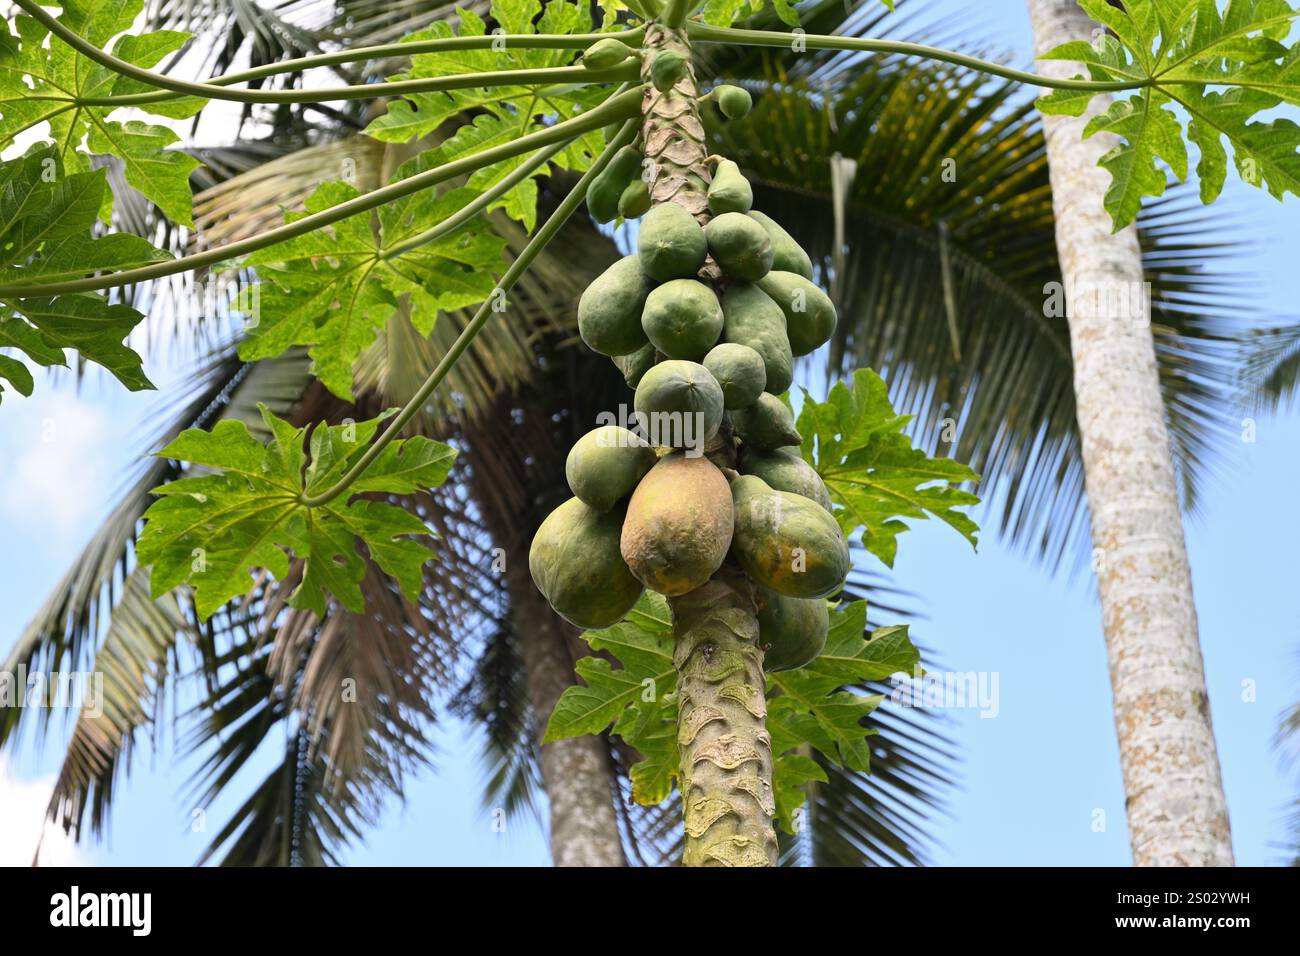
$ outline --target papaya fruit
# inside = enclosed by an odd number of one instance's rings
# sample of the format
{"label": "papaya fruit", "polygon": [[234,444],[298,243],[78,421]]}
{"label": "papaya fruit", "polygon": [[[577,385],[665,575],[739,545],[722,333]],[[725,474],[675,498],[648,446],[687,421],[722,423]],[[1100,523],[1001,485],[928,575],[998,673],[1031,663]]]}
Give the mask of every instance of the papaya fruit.
{"label": "papaya fruit", "polygon": [[724,398],[724,407],[728,410],[742,409],[754,404],[763,393],[766,383],[766,371],[762,356],[749,346],[738,343],[723,343],[714,347],[704,358],[702,363],[716,379],[722,390]]}
{"label": "papaya fruit", "polygon": [[746,89],[737,86],[724,84],[717,87],[713,92],[719,109],[727,119],[734,120],[741,119],[749,113],[752,107],[752,96]]}
{"label": "papaya fruit", "polygon": [[688,64],[685,58],[680,54],[674,51],[661,51],[655,55],[651,63],[651,81],[656,90],[666,92],[672,88],[687,75]]}
{"label": "papaya fruit", "polygon": [[605,70],[610,69],[623,62],[632,55],[632,49],[617,39],[611,38],[605,38],[595,42],[584,51],[581,61],[584,67],[593,70]]}
{"label": "papaya fruit", "polygon": [[836,309],[829,296],[810,280],[797,273],[773,270],[757,282],[759,286],[780,307],[786,318],[787,333],[793,355],[800,356],[813,352],[831,338],[837,323]]}
{"label": "papaya fruit", "polygon": [[584,342],[596,352],[611,356],[627,355],[636,352],[648,343],[641,322],[641,313],[648,295],[655,285],[643,272],[636,256],[631,255],[617,261],[591,282],[580,297],[577,310],[579,332]]}
{"label": "papaya fruit", "polygon": [[716,215],[727,213],[748,213],[753,204],[753,195],[751,185],[741,172],[737,164],[730,160],[722,159],[718,163],[707,193],[707,199],[710,210]]}
{"label": "papaya fruit", "polygon": [[643,157],[635,148],[629,145],[621,148],[602,172],[595,177],[588,186],[586,199],[589,212],[597,222],[608,223],[618,216],[618,204],[624,191],[640,174]]}
{"label": "papaya fruit", "polygon": [[638,239],[638,255],[641,267],[648,276],[661,282],[679,278],[692,278],[698,273],[708,253],[708,246],[703,229],[693,216],[678,204],[669,202],[655,206],[642,219]]}
{"label": "papaya fruit", "polygon": [[699,360],[717,341],[723,327],[723,312],[716,295],[708,285],[693,279],[676,279],[664,283],[649,292],[642,311],[642,326],[646,336],[657,349],[669,358]]}
{"label": "papaya fruit", "polygon": [[775,395],[764,392],[753,405],[732,412],[732,421],[736,434],[745,446],[767,450],[789,445],[801,445],[802,439],[795,426],[792,414],[783,401]]}
{"label": "papaya fruit", "polygon": [[789,597],[811,599],[827,597],[841,587],[851,567],[848,545],[835,518],[817,504],[802,496],[772,489],[762,479],[752,475],[742,475],[731,482],[735,519],[732,552],[750,577],[763,586]]}
{"label": "papaya fruit", "polygon": [[657,461],[655,451],[644,439],[625,428],[615,425],[605,425],[588,432],[573,445],[566,459],[566,477],[571,491],[590,508],[601,513],[609,511],[619,500],[631,494],[641,480]]}
{"label": "papaya fruit", "polygon": [[676,448],[701,447],[718,432],[724,412],[724,400],[721,388],[711,374],[701,364],[680,360],[668,360],[655,365],[642,376],[634,395],[634,409],[642,419],[642,431],[656,445]]}
{"label": "papaya fruit", "polygon": [[651,198],[648,185],[642,178],[636,178],[625,189],[621,195],[618,204],[619,215],[626,219],[637,219],[643,216],[651,207]]}
{"label": "papaya fruit", "polygon": [[760,586],[757,590],[757,615],[759,626],[759,644],[765,648],[764,669],[771,672],[796,669],[809,663],[819,655],[825,646],[829,629],[829,609],[825,600],[792,598]]}
{"label": "papaya fruit", "polygon": [[737,212],[727,212],[713,218],[704,229],[709,252],[727,277],[754,282],[760,280],[772,269],[773,251],[771,240],[762,226],[744,214]]}
{"label": "papaya fruit", "polygon": [[535,584],[557,613],[578,627],[589,629],[608,627],[622,620],[642,594],[643,588],[622,559],[619,544],[626,508],[619,506],[601,515],[575,497],[558,506],[541,524],[530,547],[529,568]]}
{"label": "papaya fruit", "polygon": [[726,558],[733,534],[733,506],[727,478],[707,457],[689,457],[677,451],[662,458],[642,480],[630,498],[621,532],[620,547],[622,558],[635,577],[649,589],[668,596],[684,594],[706,583]]}
{"label": "papaya fruit", "polygon": [[768,234],[773,247],[773,269],[798,274],[810,280],[813,278],[812,262],[809,256],[783,228],[770,217],[756,210],[749,210],[748,215],[760,224]]}
{"label": "papaya fruit", "polygon": [[765,391],[774,394],[781,394],[789,388],[793,381],[793,358],[786,332],[785,319],[781,309],[757,286],[751,283],[737,282],[729,286],[722,298],[724,318],[724,337],[726,341],[746,345],[757,351],[764,361],[766,376]]}
{"label": "papaya fruit", "polygon": [[647,343],[646,345],[634,352],[621,356],[612,356],[611,360],[623,375],[626,383],[630,388],[635,389],[639,383],[642,376],[658,362],[658,354],[654,346]]}
{"label": "papaya fruit", "polygon": [[825,484],[813,466],[805,461],[798,450],[790,447],[782,447],[769,450],[746,446],[741,449],[739,457],[739,471],[743,474],[754,475],[760,478],[775,490],[797,494],[816,502],[828,512],[832,512],[832,502]]}

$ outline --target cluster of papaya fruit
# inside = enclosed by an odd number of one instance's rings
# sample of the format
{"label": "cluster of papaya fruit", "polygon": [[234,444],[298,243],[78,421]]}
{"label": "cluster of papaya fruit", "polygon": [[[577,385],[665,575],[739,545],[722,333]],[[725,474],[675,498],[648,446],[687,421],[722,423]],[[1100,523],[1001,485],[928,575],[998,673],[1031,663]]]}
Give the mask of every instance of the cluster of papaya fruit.
{"label": "cluster of papaya fruit", "polygon": [[[753,207],[753,189],[734,162],[712,158],[706,226],[675,202],[651,206],[639,152],[627,146],[588,190],[588,209],[600,221],[641,217],[636,253],[615,262],[586,289],[578,305],[579,334],[590,348],[613,359],[633,389],[638,431],[606,424],[579,438],[567,458],[566,475],[573,497],[547,516],[533,540],[529,566],[535,582],[559,614],[584,629],[605,627],[621,621],[646,588],[668,596],[683,595],[706,583],[731,555],[754,583],[767,670],[801,667],[821,651],[829,629],[826,598],[840,588],[850,568],[848,548],[821,478],[799,453],[801,439],[782,394],[793,384],[793,358],[810,353],[831,338],[838,317],[830,298],[814,284],[811,259],[785,230]],[[748,106],[748,93],[731,86],[745,97],[715,96],[737,113]]]}

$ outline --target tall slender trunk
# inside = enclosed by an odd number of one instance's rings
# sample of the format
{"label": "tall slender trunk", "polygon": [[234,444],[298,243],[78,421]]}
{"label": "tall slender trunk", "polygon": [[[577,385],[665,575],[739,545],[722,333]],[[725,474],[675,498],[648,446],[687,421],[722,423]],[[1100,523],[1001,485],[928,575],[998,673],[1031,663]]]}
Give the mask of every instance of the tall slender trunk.
{"label": "tall slender trunk", "polygon": [[[683,860],[686,866],[772,866],[777,862],[777,842],[773,826],[772,759],[770,738],[765,729],[765,684],[755,607],[749,582],[739,570],[725,565],[708,583],[688,594],[672,599],[679,706],[679,743],[686,843]],[[692,68],[674,89],[662,93],[650,85],[650,65],[658,51],[675,51],[690,61],[691,52],[684,30],[670,30],[654,22],[647,27],[643,76],[647,84],[643,113],[642,143],[645,157],[654,163],[651,191],[653,203],[677,202],[703,224],[710,218],[705,192],[710,178],[706,163],[707,149],[699,113],[699,91]],[[701,279],[718,279],[717,267],[710,260],[701,272]]]}
{"label": "tall slender trunk", "polygon": [[[1109,133],[1083,140],[1080,133],[1091,115],[1109,105],[1098,97],[1085,117],[1044,116],[1059,254],[1067,294],[1077,411],[1124,783],[1133,863],[1143,866],[1233,865],[1229,823],[1212,726],[1185,543],[1149,321],[1149,302],[1139,315],[1116,316],[1106,303],[1146,301],[1142,263],[1136,228],[1131,226],[1114,235],[1102,202],[1109,176],[1096,162],[1119,141]],[[1028,0],[1037,55],[1068,41],[1091,38],[1096,25],[1070,0]],[[1045,76],[1069,77],[1086,71],[1077,64],[1043,60],[1038,65]]]}

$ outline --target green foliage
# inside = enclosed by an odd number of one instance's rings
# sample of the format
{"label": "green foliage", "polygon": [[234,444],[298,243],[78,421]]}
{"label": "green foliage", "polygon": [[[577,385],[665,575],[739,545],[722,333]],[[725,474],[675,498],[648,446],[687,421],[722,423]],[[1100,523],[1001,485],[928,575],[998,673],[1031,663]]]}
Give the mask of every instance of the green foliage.
{"label": "green foliage", "polygon": [[[702,12],[702,19],[708,24],[725,27],[754,16],[762,12],[766,6],[766,0],[707,0]],[[772,0],[772,8],[781,21],[791,27],[800,27],[799,13],[796,9],[797,0]],[[888,9],[893,10],[895,5],[894,0],[880,0]]]}
{"label": "green foliage", "polygon": [[[169,258],[142,238],[128,234],[92,235],[97,216],[109,193],[104,169],[66,174],[58,150],[47,144],[36,144],[21,158],[0,164],[0,284],[24,284],[36,281],[55,281]],[[153,388],[143,371],[141,357],[123,342],[143,316],[125,304],[111,302],[99,293],[0,299],[0,348],[14,348],[40,366],[66,366],[65,349],[76,349],[84,360],[107,368],[131,391]],[[8,380],[20,394],[31,395],[34,383],[28,367],[16,358],[0,354],[0,379]]]}
{"label": "green foliage", "polygon": [[956,509],[979,502],[975,495],[953,486],[979,478],[968,466],[951,459],[926,457],[902,431],[911,417],[894,413],[885,383],[874,371],[862,369],[855,371],[852,384],[836,383],[825,402],[816,401],[805,392],[797,424],[803,438],[802,455],[819,472],[835,504],[834,512],[847,538],[860,530],[864,547],[891,567],[897,550],[897,535],[908,529],[902,518],[938,517],[976,546],[978,528],[968,515]]}
{"label": "green foliage", "polygon": [[[0,147],[9,144],[21,132],[48,121],[50,135],[69,174],[90,171],[89,157],[81,149],[83,141],[90,153],[116,156],[124,162],[126,179],[176,223],[192,225],[189,173],[200,164],[187,153],[166,149],[179,140],[171,129],[134,119],[121,121],[108,118],[118,108],[112,105],[86,105],[82,100],[140,92],[149,88],[92,61],[49,34],[45,28],[29,16],[15,17],[13,34],[8,24],[0,24]],[[59,20],[95,45],[108,49],[111,38],[131,28],[144,0],[67,0]],[[164,29],[141,37],[122,36],[110,49],[117,56],[137,66],[151,67],[187,42],[189,34]],[[195,114],[207,101],[187,96],[149,105],[151,113],[180,119]],[[99,212],[106,222],[111,209],[112,195],[105,190]]]}
{"label": "green foliage", "polygon": [[[1240,178],[1251,185],[1263,187],[1280,200],[1287,191],[1300,195],[1300,126],[1288,118],[1257,119],[1258,115],[1283,104],[1300,105],[1300,47],[1285,45],[1297,12],[1284,0],[1231,0],[1222,11],[1212,0],[1128,0],[1120,10],[1103,0],[1079,0],[1084,10],[1113,33],[1100,34],[1094,42],[1076,41],[1062,45],[1043,58],[1083,62],[1093,80],[1144,83],[1144,89],[1117,100],[1085,126],[1085,138],[1105,130],[1119,135],[1124,141],[1100,160],[1113,178],[1104,201],[1117,230],[1135,221],[1143,197],[1163,195],[1169,172],[1182,182],[1188,174],[1188,156],[1177,106],[1187,113],[1187,137],[1198,146],[1201,156],[1197,167],[1203,202],[1212,202],[1221,192],[1227,172],[1226,136]],[[1058,90],[1037,100],[1042,112],[1082,116],[1094,94],[1075,90]]]}
{"label": "green foliage", "polygon": [[258,404],[272,440],[264,447],[240,420],[222,420],[210,431],[193,429],[183,432],[157,455],[201,466],[185,477],[153,489],[160,497],[144,514],[145,525],[136,549],[140,565],[152,565],[150,584],[155,599],[183,584],[193,588],[196,611],[205,620],[225,603],[252,590],[251,571],[264,568],[281,581],[290,574],[290,554],[303,561],[301,582],[292,594],[291,604],[324,615],[330,593],[352,612],[364,613],[365,603],[360,585],[366,565],[356,543],[363,542],[371,559],[396,581],[410,601],[418,601],[429,549],[410,536],[431,536],[428,527],[410,511],[384,501],[351,497],[365,492],[404,496],[443,483],[457,454],[451,447],[419,436],[390,443],[342,498],[309,510],[299,499],[332,486],[365,451],[383,418],[313,429],[296,428]]}

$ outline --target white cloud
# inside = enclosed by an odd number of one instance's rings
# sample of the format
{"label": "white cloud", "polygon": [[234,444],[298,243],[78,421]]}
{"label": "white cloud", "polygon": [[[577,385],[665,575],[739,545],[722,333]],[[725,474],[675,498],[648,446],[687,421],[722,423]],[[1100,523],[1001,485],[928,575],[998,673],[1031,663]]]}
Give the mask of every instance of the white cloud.
{"label": "white cloud", "polygon": [[41,844],[40,863],[46,866],[84,866],[90,864],[74,841],[45,820],[45,812],[54,783],[54,776],[32,779],[20,779],[10,769],[5,756],[0,753],[0,806],[5,809],[0,815],[0,866],[30,866],[42,833],[45,837]]}

